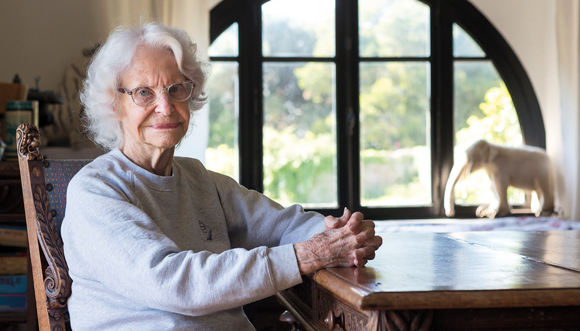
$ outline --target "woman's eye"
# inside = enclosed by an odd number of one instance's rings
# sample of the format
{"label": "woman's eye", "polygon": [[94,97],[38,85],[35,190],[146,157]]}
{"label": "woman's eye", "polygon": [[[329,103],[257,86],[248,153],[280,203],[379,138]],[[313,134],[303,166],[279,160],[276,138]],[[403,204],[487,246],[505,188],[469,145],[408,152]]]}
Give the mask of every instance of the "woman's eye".
{"label": "woman's eye", "polygon": [[147,97],[151,96],[153,92],[151,90],[147,89],[140,89],[137,91],[137,95],[140,97]]}
{"label": "woman's eye", "polygon": [[176,94],[181,92],[183,88],[181,84],[177,84],[179,85],[174,85],[170,87],[169,92],[170,93]]}

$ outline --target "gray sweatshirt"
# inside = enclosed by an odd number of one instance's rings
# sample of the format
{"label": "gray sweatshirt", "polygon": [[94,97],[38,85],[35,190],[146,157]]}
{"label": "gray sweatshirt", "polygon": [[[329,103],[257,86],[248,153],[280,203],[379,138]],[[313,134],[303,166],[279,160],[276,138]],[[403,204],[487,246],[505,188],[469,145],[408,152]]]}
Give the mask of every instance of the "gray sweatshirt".
{"label": "gray sweatshirt", "polygon": [[229,177],[206,170],[199,160],[175,157],[172,176],[157,176],[137,166],[116,149],[88,164],[73,178],[68,187],[66,213],[62,227],[65,255],[73,281],[72,294],[68,302],[72,329],[76,331],[89,330],[254,330],[241,309],[242,305],[267,297],[302,282],[292,244],[309,238],[324,229],[323,215],[305,211],[298,205],[285,208],[257,192],[245,189]]}

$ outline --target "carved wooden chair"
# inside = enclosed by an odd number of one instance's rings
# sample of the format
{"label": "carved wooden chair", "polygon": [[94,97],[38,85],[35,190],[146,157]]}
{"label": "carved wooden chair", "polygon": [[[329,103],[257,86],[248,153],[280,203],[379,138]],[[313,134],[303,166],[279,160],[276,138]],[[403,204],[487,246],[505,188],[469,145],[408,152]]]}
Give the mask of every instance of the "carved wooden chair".
{"label": "carved wooden chair", "polygon": [[69,182],[78,171],[92,160],[57,160],[43,159],[38,149],[40,142],[39,130],[33,124],[21,124],[17,129],[18,154],[28,234],[30,257],[31,262],[37,313],[40,331],[63,331],[69,329],[67,301],[71,293],[71,280],[68,273],[68,268],[63,251],[63,244],[60,234],[60,226],[64,216],[66,201],[66,190]]}

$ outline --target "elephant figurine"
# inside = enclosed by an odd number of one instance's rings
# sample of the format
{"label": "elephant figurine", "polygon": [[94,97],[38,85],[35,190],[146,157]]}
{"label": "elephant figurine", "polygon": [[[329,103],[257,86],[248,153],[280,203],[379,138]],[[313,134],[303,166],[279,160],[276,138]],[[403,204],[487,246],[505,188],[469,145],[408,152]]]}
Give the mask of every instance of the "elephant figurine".
{"label": "elephant figurine", "polygon": [[526,191],[526,196],[529,197],[532,190],[536,192],[539,202],[539,209],[535,212],[536,216],[546,213],[552,214],[554,210],[554,180],[550,160],[544,149],[530,146],[514,147],[509,147],[493,144],[484,140],[478,140],[466,150],[466,161],[454,164],[447,182],[444,197],[444,209],[447,217],[453,217],[455,213],[454,208],[454,187],[459,180],[469,174],[479,170],[485,170],[490,180],[491,188],[497,200],[489,206],[480,206],[476,213],[478,217],[487,217],[491,218],[511,215],[510,208],[508,204],[507,193],[508,186],[512,186]]}

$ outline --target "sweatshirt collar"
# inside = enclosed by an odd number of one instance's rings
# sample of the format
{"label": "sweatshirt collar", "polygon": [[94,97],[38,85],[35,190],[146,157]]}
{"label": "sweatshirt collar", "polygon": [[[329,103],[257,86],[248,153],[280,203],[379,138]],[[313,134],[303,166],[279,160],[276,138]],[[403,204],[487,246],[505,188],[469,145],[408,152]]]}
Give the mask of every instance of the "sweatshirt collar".
{"label": "sweatshirt collar", "polygon": [[118,159],[124,164],[127,171],[133,173],[137,180],[142,182],[152,189],[159,191],[171,191],[175,189],[180,179],[180,170],[174,158],[172,162],[172,176],[160,176],[148,171],[134,163],[128,158],[117,148],[111,151],[111,155]]}

